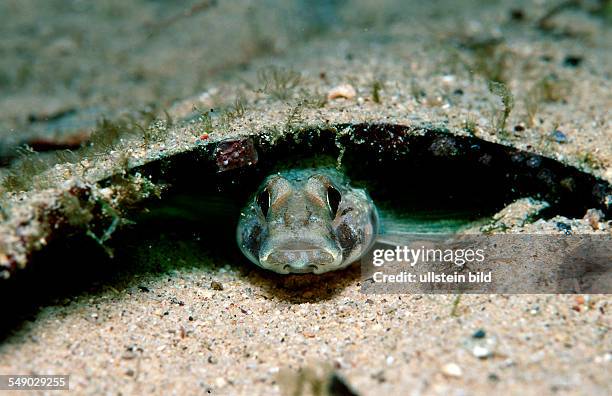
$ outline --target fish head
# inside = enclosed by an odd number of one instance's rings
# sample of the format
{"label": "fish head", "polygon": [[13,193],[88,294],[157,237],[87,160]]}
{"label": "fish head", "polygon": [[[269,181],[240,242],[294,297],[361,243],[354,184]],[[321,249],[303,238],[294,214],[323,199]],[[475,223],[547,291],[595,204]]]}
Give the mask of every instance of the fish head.
{"label": "fish head", "polygon": [[374,240],[378,227],[378,216],[374,205],[364,190],[352,188],[340,177],[329,171],[302,170],[272,175],[266,179],[242,212],[237,231],[237,239],[242,252],[254,263],[266,269],[282,274],[295,273],[313,273],[318,274],[343,268],[357,260],[368,251]]}

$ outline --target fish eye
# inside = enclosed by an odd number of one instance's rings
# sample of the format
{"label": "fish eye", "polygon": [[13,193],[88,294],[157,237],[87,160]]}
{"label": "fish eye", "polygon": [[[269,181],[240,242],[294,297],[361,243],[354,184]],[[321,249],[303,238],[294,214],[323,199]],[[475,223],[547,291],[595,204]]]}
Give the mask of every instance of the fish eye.
{"label": "fish eye", "polygon": [[333,216],[335,216],[337,212],[341,199],[341,194],[333,185],[329,185],[327,188],[327,202],[331,212]]}
{"label": "fish eye", "polygon": [[270,195],[268,190],[267,188],[257,194],[256,201],[262,212],[265,218],[267,216],[270,205]]}

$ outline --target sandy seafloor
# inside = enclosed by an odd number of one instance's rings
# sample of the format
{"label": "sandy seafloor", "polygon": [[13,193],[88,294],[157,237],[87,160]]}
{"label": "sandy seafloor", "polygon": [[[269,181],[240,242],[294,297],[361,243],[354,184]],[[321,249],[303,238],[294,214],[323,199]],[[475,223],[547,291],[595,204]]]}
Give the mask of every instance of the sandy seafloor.
{"label": "sandy seafloor", "polygon": [[[78,276],[48,287],[51,297],[36,297],[36,285],[31,292],[34,308],[23,308],[25,319],[14,320],[0,346],[0,374],[69,374],[73,394],[287,394],[299,368],[331,367],[360,395],[574,394],[601,395],[612,394],[612,345],[609,295],[463,295],[458,303],[456,295],[365,295],[360,292],[359,267],[320,277],[284,278],[263,272],[235,254],[231,264],[201,248],[200,241],[216,231],[207,229],[194,233],[167,232],[121,246],[122,241],[112,241],[119,251],[117,276],[104,272],[101,280]],[[199,94],[216,84],[243,83],[235,78],[255,63],[292,62],[294,52],[316,64],[308,49],[329,45],[328,41],[351,42],[351,37],[370,38],[368,45],[395,48],[393,40],[420,35],[450,41],[462,31],[468,36],[502,37],[510,30],[509,46],[522,61],[554,62],[553,70],[575,85],[570,98],[543,106],[540,124],[516,138],[517,145],[542,145],[541,132],[559,128],[568,136],[568,144],[548,144],[543,150],[561,155],[592,154],[588,161],[598,175],[612,181],[610,114],[610,20],[575,8],[559,15],[554,32],[542,33],[530,27],[555,2],[436,2],[430,6],[399,2],[336,2],[325,4],[227,1],[173,23],[166,22],[201,1],[121,1],[5,1],[1,3],[0,118],[3,140],[12,143],[43,133],[27,119],[74,108],[92,108],[101,116],[127,108],[168,107],[177,99]],[[400,58],[418,81],[433,81],[441,71],[428,69],[435,60],[409,58],[400,45],[385,58]],[[436,93],[431,91],[420,112],[437,114]],[[585,54],[582,67],[563,65],[568,55]],[[519,103],[510,125],[522,123],[524,110]],[[522,20],[516,28],[501,27],[513,16]],[[474,345],[485,344],[486,356],[475,356]],[[527,78],[510,82],[520,88],[530,84]],[[327,71],[336,78],[346,70]],[[235,249],[232,240],[219,248]],[[482,105],[461,102],[466,109]],[[76,258],[86,266],[89,257]],[[482,329],[485,338],[472,337]],[[471,81],[462,85],[469,94]]]}

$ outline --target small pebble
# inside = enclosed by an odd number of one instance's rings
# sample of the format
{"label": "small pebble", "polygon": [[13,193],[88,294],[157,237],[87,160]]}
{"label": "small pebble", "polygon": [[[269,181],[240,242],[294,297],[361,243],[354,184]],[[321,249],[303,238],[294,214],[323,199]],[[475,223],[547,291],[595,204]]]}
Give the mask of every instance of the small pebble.
{"label": "small pebble", "polygon": [[541,56],[540,59],[545,62],[551,62],[553,60],[552,56],[545,54]]}
{"label": "small pebble", "polygon": [[446,75],[442,76],[442,82],[446,84],[451,84],[455,82],[456,78],[454,75]]}
{"label": "small pebble", "polygon": [[218,291],[222,291],[224,289],[223,284],[217,281],[212,281],[211,284],[211,288],[214,290]]}
{"label": "small pebble", "polygon": [[558,143],[566,143],[568,140],[566,135],[562,132],[558,130],[556,130],[551,134],[551,138]]}
{"label": "small pebble", "polygon": [[486,333],[482,330],[478,330],[470,338],[466,340],[465,345],[466,349],[470,351],[472,355],[480,359],[484,359],[490,357],[494,354],[494,350],[496,343],[495,337],[486,337]]}
{"label": "small pebble", "polygon": [[571,234],[572,226],[562,222],[556,222],[556,226],[558,230],[563,231],[567,234]]}
{"label": "small pebble", "polygon": [[379,371],[371,375],[371,378],[377,380],[378,383],[383,383],[387,381],[386,376],[385,378],[384,371],[382,370]]}
{"label": "small pebble", "polygon": [[510,15],[511,19],[517,21],[521,21],[525,19],[525,13],[522,9],[518,8],[517,8],[510,10]]}
{"label": "small pebble", "polygon": [[477,339],[481,339],[485,337],[486,336],[486,332],[482,329],[480,329],[473,333],[472,337]]}
{"label": "small pebble", "polygon": [[462,368],[455,363],[446,363],[442,368],[442,373],[447,376],[452,377],[461,377],[463,373],[462,372]]}
{"label": "small pebble", "polygon": [[583,218],[583,219],[588,220],[588,221],[590,225],[594,230],[598,230],[600,227],[599,223],[605,216],[603,212],[597,209],[588,209],[586,213]]}
{"label": "small pebble", "polygon": [[482,346],[478,345],[477,345],[472,348],[472,354],[476,357],[482,359],[492,356],[490,355],[492,354],[490,350]]}
{"label": "small pebble", "polygon": [[583,57],[575,55],[569,55],[567,56],[566,56],[563,62],[563,65],[567,67],[579,67],[583,60]]}
{"label": "small pebble", "polygon": [[344,99],[349,99],[347,100],[353,99],[356,95],[356,90],[352,85],[348,84],[342,84],[333,88],[329,91],[327,96],[328,100],[332,100],[341,98]]}
{"label": "small pebble", "polygon": [[594,360],[595,362],[595,363],[599,364],[612,362],[612,353],[606,353],[602,356],[596,356]]}
{"label": "small pebble", "polygon": [[494,373],[492,373],[488,375],[488,379],[493,382],[498,382],[500,379],[498,375]]}

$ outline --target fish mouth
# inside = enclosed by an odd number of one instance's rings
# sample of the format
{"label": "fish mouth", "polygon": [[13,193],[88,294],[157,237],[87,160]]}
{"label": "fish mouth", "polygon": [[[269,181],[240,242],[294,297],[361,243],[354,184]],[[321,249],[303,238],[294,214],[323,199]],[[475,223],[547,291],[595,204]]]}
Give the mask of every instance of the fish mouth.
{"label": "fish mouth", "polygon": [[260,254],[260,263],[265,267],[283,273],[316,273],[328,271],[341,264],[342,260],[342,251],[334,246],[322,246],[322,244],[318,244],[302,242],[288,242],[276,247],[268,249]]}
{"label": "fish mouth", "polygon": [[288,273],[316,273],[316,272],[318,268],[316,265],[309,265],[308,267],[300,268],[296,268],[291,266],[287,264],[282,268]]}

